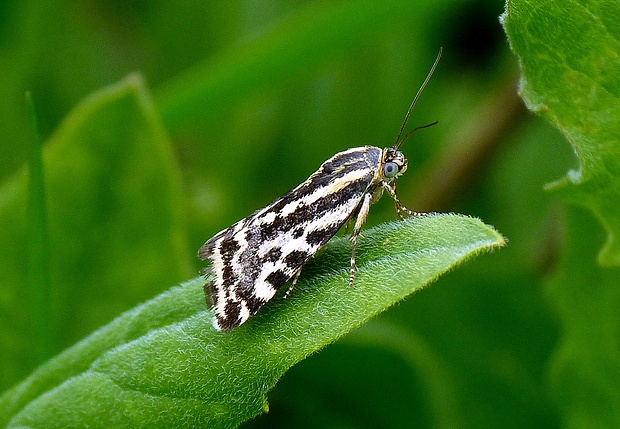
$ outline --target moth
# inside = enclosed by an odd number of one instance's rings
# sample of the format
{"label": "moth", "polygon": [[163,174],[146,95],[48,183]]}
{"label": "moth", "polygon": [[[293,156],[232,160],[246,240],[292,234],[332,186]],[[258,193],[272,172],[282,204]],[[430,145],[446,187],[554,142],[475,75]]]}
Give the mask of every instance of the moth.
{"label": "moth", "polygon": [[405,207],[397,197],[395,180],[407,170],[407,159],[399,149],[402,144],[415,130],[433,125],[437,122],[413,129],[401,139],[405,127],[418,98],[431,77],[441,57],[441,49],[430,71],[411,104],[393,146],[383,149],[372,146],[357,147],[336,154],[323,163],[318,170],[302,183],[270,204],[216,234],[201,247],[198,254],[202,260],[210,260],[212,266],[204,270],[205,278],[213,278],[203,286],[208,303],[215,314],[214,325],[217,330],[229,331],[242,324],[272,298],[285,283],[291,281],[286,297],[296,284],[304,264],[336,234],[347,221],[354,221],[351,234],[350,285],[354,283],[356,264],[357,240],[371,205],[379,199],[385,191],[392,197],[399,217],[419,215]]}

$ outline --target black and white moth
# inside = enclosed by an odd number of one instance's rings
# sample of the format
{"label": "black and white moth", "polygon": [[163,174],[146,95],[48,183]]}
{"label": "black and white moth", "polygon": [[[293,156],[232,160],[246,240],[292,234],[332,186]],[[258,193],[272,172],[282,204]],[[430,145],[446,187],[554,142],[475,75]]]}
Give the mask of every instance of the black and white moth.
{"label": "black and white moth", "polygon": [[415,129],[401,139],[403,131],[417,100],[433,73],[441,56],[441,51],[408,110],[393,147],[383,149],[371,146],[353,148],[336,154],[323,163],[318,170],[302,183],[270,204],[216,234],[199,249],[199,258],[211,261],[211,267],[205,270],[206,277],[214,276],[204,287],[208,303],[215,313],[214,327],[222,331],[229,331],[243,323],[273,297],[283,285],[293,279],[286,295],[293,289],[305,263],[332,238],[347,221],[355,219],[351,235],[350,286],[354,282],[356,259],[357,239],[368,214],[370,206],[380,198],[385,190],[394,199],[397,213],[401,219],[406,215],[418,215],[402,205],[397,196],[395,180],[407,170],[407,160],[399,148]]}

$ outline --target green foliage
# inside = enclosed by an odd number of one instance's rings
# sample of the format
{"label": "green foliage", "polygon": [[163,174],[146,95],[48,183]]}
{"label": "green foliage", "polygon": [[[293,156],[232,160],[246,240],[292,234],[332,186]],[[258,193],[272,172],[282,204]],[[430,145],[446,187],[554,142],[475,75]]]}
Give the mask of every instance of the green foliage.
{"label": "green foliage", "polygon": [[231,427],[267,409],[266,393],[289,367],[423,286],[468,256],[503,244],[503,237],[476,219],[453,215],[432,215],[404,222],[386,224],[369,231],[361,244],[356,287],[348,287],[347,255],[351,246],[346,238],[338,239],[309,264],[293,295],[285,301],[280,299],[269,305],[249,323],[226,335],[212,328],[212,315],[204,310],[203,279],[199,278],[171,290],[125,314],[43,366],[22,384],[0,398],[0,414],[12,418],[8,427],[74,427],[83,426],[116,427],[185,426]]}
{"label": "green foliage", "polygon": [[591,209],[606,227],[608,234],[607,242],[599,256],[601,264],[612,266],[620,266],[620,211],[617,204],[620,199],[620,153],[618,139],[620,135],[620,104],[618,100],[620,96],[620,11],[617,3],[602,1],[587,3],[552,1],[509,1],[503,22],[513,50],[519,57],[522,69],[521,93],[529,108],[543,114],[566,135],[579,157],[580,169],[570,171],[566,178],[552,186],[570,201]]}
{"label": "green foliage", "polygon": [[[6,291],[13,292],[5,297],[7,309],[1,329],[4,349],[12,351],[2,355],[2,377],[6,382],[16,370],[33,364],[28,342],[14,340],[14,329],[30,333],[29,319],[46,318],[51,337],[41,340],[55,342],[55,349],[68,346],[80,338],[79,333],[64,328],[71,323],[92,331],[110,319],[111,313],[119,313],[127,308],[127,303],[136,304],[154,291],[163,290],[189,274],[184,254],[186,246],[180,214],[179,177],[168,143],[139,78],[133,77],[91,96],[73,111],[48,141],[43,154],[45,173],[47,231],[50,289],[48,301],[31,308],[29,291],[23,287],[31,276],[29,270],[35,273],[46,268],[34,264],[40,259],[28,260],[24,237],[30,234],[22,215],[26,212],[27,169],[22,169],[0,189],[0,223],[11,226],[0,229],[0,241],[8,251],[0,261],[0,281]],[[135,283],[131,288],[124,285],[130,280]],[[93,311],[101,307],[107,311]],[[36,316],[29,311],[38,311]]]}
{"label": "green foliage", "polygon": [[[6,2],[0,6],[0,131],[0,387],[0,422],[46,427],[130,425],[193,427],[208,421],[229,427],[259,413],[243,427],[619,427],[620,377],[618,370],[619,201],[618,116],[620,8],[616,1],[508,1],[502,20],[513,54],[497,21],[502,5],[493,0],[298,2],[106,2],[80,4],[63,0],[52,2]],[[242,327],[225,336],[212,331],[199,278],[170,288],[196,275],[203,265],[194,255],[205,239],[300,183],[329,156],[348,147],[392,144],[404,113],[441,45],[445,48],[442,62],[414,111],[409,127],[440,120],[437,126],[415,133],[403,147],[410,167],[398,183],[401,200],[413,210],[464,213],[484,219],[509,238],[509,246],[444,272],[466,257],[502,239],[478,220],[462,216],[434,215],[397,223],[392,204],[386,197],[373,206],[358,255],[361,268],[354,289],[345,285],[349,246],[345,238],[335,240],[304,271],[299,284],[287,300],[276,298]],[[31,89],[44,143],[37,154],[30,113],[24,107],[24,91]],[[516,94],[517,59],[521,66],[521,93],[528,107],[543,116],[526,115]],[[433,279],[433,285],[404,298]],[[396,301],[400,304],[372,317]]]}
{"label": "green foliage", "polygon": [[574,148],[580,163],[580,169],[569,171],[566,178],[552,185],[551,189],[568,201],[589,209],[606,228],[606,243],[598,255],[599,264],[610,268],[602,269],[595,261],[591,252],[601,241],[603,235],[583,211],[573,208],[568,213],[566,227],[566,240],[557,273],[551,284],[550,294],[557,306],[564,330],[564,337],[552,360],[550,378],[556,400],[563,410],[567,427],[616,427],[620,425],[619,352],[617,344],[620,328],[617,309],[620,305],[620,241],[620,120],[620,5],[616,2],[597,1],[585,3],[554,1],[545,2],[509,1],[503,22],[513,50],[519,57],[522,69],[521,93],[529,108],[541,113],[563,132]]}

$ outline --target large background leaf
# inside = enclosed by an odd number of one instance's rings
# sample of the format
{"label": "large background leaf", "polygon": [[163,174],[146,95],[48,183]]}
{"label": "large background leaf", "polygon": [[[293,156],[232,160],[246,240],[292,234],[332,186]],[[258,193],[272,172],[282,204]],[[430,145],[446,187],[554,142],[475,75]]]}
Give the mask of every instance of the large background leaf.
{"label": "large background leaf", "polygon": [[601,221],[608,231],[608,240],[600,255],[600,263],[612,266],[620,266],[620,211],[618,205],[620,193],[620,76],[620,8],[616,2],[598,1],[584,3],[553,1],[509,1],[503,21],[513,49],[519,57],[522,70],[521,93],[529,108],[546,116],[565,134],[574,147],[580,162],[580,170],[571,170],[565,179],[554,186],[571,201],[589,208]]}
{"label": "large background leaf", "polygon": [[[617,340],[620,336],[620,320],[617,310],[620,306],[620,242],[620,105],[620,5],[616,2],[509,1],[503,21],[513,49],[519,57],[522,69],[521,92],[528,106],[546,116],[567,136],[579,158],[580,169],[569,171],[565,179],[553,185],[553,189],[568,201],[590,209],[590,216],[581,210],[571,209],[567,217],[566,240],[556,275],[551,284],[550,295],[558,309],[564,329],[564,337],[552,360],[550,378],[556,402],[562,407],[566,424],[570,427],[615,427],[620,425],[620,372],[618,364],[620,357]],[[603,241],[604,234],[595,226],[592,214],[604,225],[607,237],[596,262],[594,249]],[[610,267],[603,270],[599,265]]]}

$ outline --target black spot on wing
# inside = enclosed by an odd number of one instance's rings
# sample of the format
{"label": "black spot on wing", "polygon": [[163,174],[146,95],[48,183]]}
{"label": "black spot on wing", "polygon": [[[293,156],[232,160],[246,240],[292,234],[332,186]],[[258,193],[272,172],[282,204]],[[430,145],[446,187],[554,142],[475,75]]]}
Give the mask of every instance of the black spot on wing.
{"label": "black spot on wing", "polygon": [[273,221],[269,223],[265,223],[260,226],[260,236],[263,241],[267,241],[272,240],[280,234],[280,232],[286,230],[286,226],[285,219],[277,213]]}
{"label": "black spot on wing", "polygon": [[325,228],[317,229],[309,233],[306,238],[307,243],[311,245],[320,247],[326,244],[337,232],[340,229],[341,225],[333,225]]}
{"label": "black spot on wing", "polygon": [[232,261],[236,253],[240,248],[239,243],[232,237],[227,237],[220,242],[219,250],[222,260],[223,265],[221,274],[222,280],[224,286],[229,286],[233,284],[238,280],[233,268],[233,263]]}
{"label": "black spot on wing", "polygon": [[224,312],[227,318],[232,320],[234,319],[238,319],[240,313],[241,307],[240,303],[235,301],[229,300],[228,300],[224,308]]}
{"label": "black spot on wing", "polygon": [[261,307],[267,302],[262,299],[258,298],[253,294],[247,295],[244,301],[250,313],[250,315],[252,315],[256,314]]}
{"label": "black spot on wing", "polygon": [[234,255],[240,248],[239,243],[235,239],[235,238],[230,236],[223,239],[219,247],[220,252],[222,256],[225,260],[231,260]]}
{"label": "black spot on wing", "polygon": [[236,327],[240,325],[240,315],[241,305],[237,302],[230,300],[228,300],[225,305],[224,310],[224,315],[216,313],[217,324],[219,328],[223,331],[229,331]]}
{"label": "black spot on wing", "polygon": [[275,270],[268,275],[266,279],[277,291],[291,276],[292,275],[287,275],[284,271],[280,270]]}
{"label": "black spot on wing", "polygon": [[225,262],[221,273],[224,286],[225,285],[229,285],[233,284],[238,280],[237,275],[234,273],[232,265],[229,260],[228,262]]}
{"label": "black spot on wing", "polygon": [[264,259],[265,261],[270,262],[275,262],[281,258],[282,252],[280,248],[278,247],[273,247],[265,254]]}
{"label": "black spot on wing", "polygon": [[296,271],[296,269],[300,268],[312,255],[307,252],[302,251],[298,250],[294,250],[284,257],[284,263],[290,268]]}

